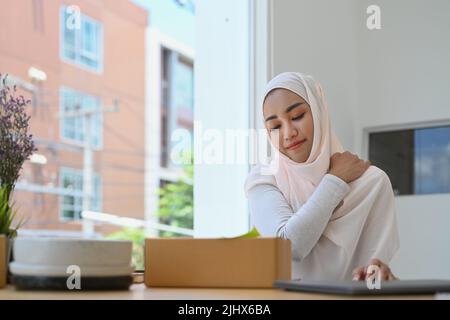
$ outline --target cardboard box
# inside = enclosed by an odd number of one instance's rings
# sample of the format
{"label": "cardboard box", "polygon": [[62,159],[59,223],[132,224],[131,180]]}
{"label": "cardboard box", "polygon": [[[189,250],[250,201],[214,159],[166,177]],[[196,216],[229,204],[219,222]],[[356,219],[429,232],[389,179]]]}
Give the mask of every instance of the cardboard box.
{"label": "cardboard box", "polygon": [[7,251],[7,241],[5,236],[4,235],[0,235],[0,288],[2,288],[6,286],[7,274],[7,254],[6,249]]}
{"label": "cardboard box", "polygon": [[290,241],[279,238],[261,238],[208,239],[180,238],[150,238],[145,240],[145,284],[149,287],[223,287],[246,288],[271,288],[274,280],[291,280],[291,246]]}

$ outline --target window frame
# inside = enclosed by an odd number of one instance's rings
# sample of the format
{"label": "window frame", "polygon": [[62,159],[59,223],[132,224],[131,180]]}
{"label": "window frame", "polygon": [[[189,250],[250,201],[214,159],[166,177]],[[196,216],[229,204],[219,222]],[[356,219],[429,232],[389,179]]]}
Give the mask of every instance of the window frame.
{"label": "window frame", "polygon": [[[450,119],[445,119],[443,120],[407,123],[376,126],[372,126],[363,128],[362,154],[364,159],[369,159],[369,137],[371,133],[378,133],[396,131],[409,130],[426,129],[430,129],[438,127],[445,127],[450,126]],[[441,195],[450,195],[449,193],[433,193],[429,194],[395,194],[395,198],[412,197],[421,197]]]}
{"label": "window frame", "polygon": [[[185,174],[178,168],[168,168],[161,166],[161,134],[162,124],[161,119],[163,97],[162,92],[163,81],[162,76],[162,64],[163,50],[166,49],[175,52],[180,56],[192,62],[194,66],[194,80],[195,78],[195,54],[193,49],[186,44],[179,41],[162,32],[161,30],[149,26],[146,31],[147,54],[148,58],[146,66],[146,81],[147,85],[146,92],[146,127],[145,136],[149,137],[146,141],[146,154],[150,155],[146,158],[145,183],[145,218],[149,221],[159,223],[159,219],[155,214],[159,207],[159,197],[155,191],[159,189],[160,180],[167,180],[175,182]],[[148,229],[148,234],[157,236],[157,233],[152,229]]]}
{"label": "window frame", "polygon": [[[85,141],[83,136],[83,141],[82,141],[65,136],[65,128],[63,124],[65,120],[63,115],[65,111],[64,108],[64,100],[63,96],[69,92],[76,94],[83,99],[90,97],[96,99],[98,102],[98,108],[101,108],[102,104],[102,100],[101,97],[77,90],[67,86],[61,86],[59,90],[59,108],[60,112],[59,131],[60,139],[62,142],[74,145],[81,147],[84,147]],[[98,144],[92,142],[92,149],[97,151],[103,149],[103,113],[99,112],[94,115],[98,115],[99,122],[95,121],[95,118],[92,118],[91,128],[93,133],[92,136],[97,138]],[[77,126],[75,126],[75,130],[77,130]],[[84,122],[84,119],[79,120]],[[84,104],[83,107],[84,110]]]}
{"label": "window frame", "polygon": [[[176,77],[177,67],[182,65],[186,68],[191,68],[192,76],[192,88],[194,88],[194,60],[190,57],[178,51],[161,44],[161,64],[163,72],[160,72],[162,76],[160,80],[161,86],[161,99],[160,108],[161,120],[160,118],[161,130],[165,124],[165,130],[160,132],[160,169],[174,170],[178,167],[170,163],[170,152],[164,155],[163,151],[170,151],[171,143],[170,136],[166,136],[164,141],[162,136],[170,133],[172,129],[176,128],[189,130],[193,138],[193,125],[194,91],[192,91],[192,105],[189,109],[192,113],[192,118],[190,119],[192,128],[188,128],[183,125],[179,125],[180,116],[173,100],[175,96],[176,89],[174,90],[173,86],[176,86]],[[169,52],[168,61],[166,61],[166,52]],[[167,148],[167,150],[163,150],[163,146]],[[165,117],[164,122],[162,116],[164,115]],[[163,141],[167,143],[164,146]],[[166,63],[170,64],[167,67]]]}
{"label": "window frame", "polygon": [[[58,213],[59,221],[62,222],[76,221],[81,223],[83,221],[82,217],[76,218],[75,213],[73,218],[66,217],[62,214],[68,205],[64,204],[64,197],[73,197],[74,203],[72,211],[75,212],[78,207],[81,213],[83,210],[83,201],[82,196],[75,196],[61,195],[59,198],[59,208]],[[103,190],[102,179],[101,175],[97,173],[94,173],[93,180],[92,179],[94,195],[92,198],[92,210],[101,212],[102,208],[102,194]],[[64,188],[64,179],[68,176],[80,178],[81,183],[83,183],[83,170],[64,166],[59,168],[59,183],[60,187]],[[75,191],[82,192],[82,185],[81,190],[73,189]],[[98,184],[98,190],[95,189]],[[78,200],[79,204],[75,204]],[[97,203],[95,208],[94,203]]]}
{"label": "window frame", "polygon": [[[74,50],[75,54],[75,60],[65,56],[65,22],[64,24],[65,11],[68,6],[62,5],[60,9],[60,22],[59,26],[60,40],[59,48],[61,61],[73,66],[83,69],[83,70],[93,72],[97,74],[102,74],[104,70],[103,68],[104,52],[104,32],[103,25],[100,21],[80,12],[80,29],[74,31],[75,42],[75,46]],[[94,25],[98,28],[98,41],[97,46],[98,52],[98,67],[92,67],[82,62],[82,58],[85,54],[84,50],[82,46],[83,42],[84,22],[88,22]]]}

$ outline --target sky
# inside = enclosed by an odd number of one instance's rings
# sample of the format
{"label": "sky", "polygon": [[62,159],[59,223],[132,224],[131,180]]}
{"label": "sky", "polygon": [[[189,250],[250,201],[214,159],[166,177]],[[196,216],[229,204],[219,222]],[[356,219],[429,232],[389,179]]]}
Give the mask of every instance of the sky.
{"label": "sky", "polygon": [[446,193],[450,192],[450,179],[448,173],[450,169],[450,127],[438,127],[432,128],[415,130],[415,193],[419,194],[440,193]]}
{"label": "sky", "polygon": [[188,9],[182,7],[177,4],[177,0],[130,0],[140,6],[146,8],[149,12],[149,24],[159,29],[164,33],[190,47],[194,49],[195,47],[195,13]]}

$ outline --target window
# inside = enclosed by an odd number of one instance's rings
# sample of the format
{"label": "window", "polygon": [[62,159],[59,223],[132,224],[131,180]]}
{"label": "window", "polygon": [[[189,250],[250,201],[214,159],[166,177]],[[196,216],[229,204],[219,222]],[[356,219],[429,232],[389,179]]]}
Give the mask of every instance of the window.
{"label": "window", "polygon": [[373,164],[384,170],[389,176],[393,185],[394,192],[399,195],[423,194],[450,193],[450,153],[450,126],[443,127],[425,128],[373,133],[369,134],[369,158]]}
{"label": "window", "polygon": [[[227,129],[245,130],[249,128],[251,110],[257,103],[250,100],[254,95],[253,77],[263,82],[264,74],[270,63],[261,63],[270,52],[270,46],[258,46],[258,51],[253,48],[263,37],[254,37],[253,26],[257,26],[267,36],[268,29],[262,30],[270,11],[266,10],[259,20],[253,20],[253,11],[249,1],[234,0],[232,1],[196,1],[196,27],[195,84],[199,89],[195,95],[195,116],[196,124],[201,123],[201,130],[196,126],[193,139],[197,147],[201,145],[206,130],[218,130],[225,133]],[[235,236],[249,230],[248,202],[242,189],[248,172],[248,164],[232,163],[234,164],[209,164],[194,172],[194,207],[195,237]],[[263,5],[269,1],[251,1],[252,5],[256,3]],[[212,204],[221,203],[214,207],[214,214],[211,214]],[[196,164],[200,161],[196,154]],[[231,201],[224,201],[224,199],[234,199]]]}
{"label": "window", "polygon": [[[60,218],[64,220],[77,220],[81,219],[81,213],[83,209],[83,201],[82,196],[76,195],[73,196],[69,195],[60,196]],[[68,189],[75,191],[82,192],[83,190],[83,171],[81,170],[69,168],[61,168],[60,173],[60,184],[61,188]],[[93,183],[93,192],[94,192],[91,205],[93,211],[101,211],[101,179],[98,174],[94,174]]]}
{"label": "window", "polygon": [[67,9],[64,5],[61,9],[61,53],[63,60],[68,61],[95,71],[100,72],[102,68],[102,44],[103,38],[102,29],[102,25],[98,22],[82,14],[79,17],[79,23],[75,22],[71,25],[72,20],[78,18],[73,16],[75,13]]}
{"label": "window", "polygon": [[[79,117],[69,116],[64,116],[64,113],[100,109],[101,103],[99,98],[88,94],[84,94],[69,88],[64,87],[60,89],[60,108],[61,112],[60,123],[61,137],[72,142],[84,143],[85,116],[81,115]],[[96,148],[101,148],[102,144],[102,129],[103,125],[102,112],[92,114],[91,119],[91,128],[92,146]]]}
{"label": "window", "polygon": [[[172,147],[170,134],[177,129],[185,129],[189,131],[192,137],[193,125],[193,107],[194,79],[193,66],[192,62],[176,52],[168,49],[163,49],[162,56],[162,96],[161,119],[161,156],[160,163],[161,167],[174,167],[169,158]],[[185,145],[182,151],[188,152],[191,145]]]}

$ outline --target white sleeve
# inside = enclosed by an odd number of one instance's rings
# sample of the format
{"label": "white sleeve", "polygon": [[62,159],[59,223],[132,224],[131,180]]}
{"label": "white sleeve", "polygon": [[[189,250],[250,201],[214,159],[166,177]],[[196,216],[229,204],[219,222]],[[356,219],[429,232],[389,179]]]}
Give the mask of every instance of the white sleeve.
{"label": "white sleeve", "polygon": [[249,190],[248,195],[251,219],[253,224],[262,236],[275,236],[291,240],[294,259],[301,259],[307,255],[316,244],[324,231],[334,210],[343,199],[350,189],[349,185],[344,181],[334,175],[326,174],[312,195],[302,207],[298,211],[294,213],[291,207],[281,192],[276,186],[269,184],[260,184],[255,186]]}

